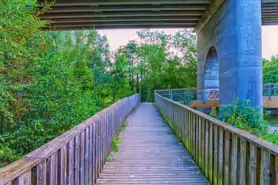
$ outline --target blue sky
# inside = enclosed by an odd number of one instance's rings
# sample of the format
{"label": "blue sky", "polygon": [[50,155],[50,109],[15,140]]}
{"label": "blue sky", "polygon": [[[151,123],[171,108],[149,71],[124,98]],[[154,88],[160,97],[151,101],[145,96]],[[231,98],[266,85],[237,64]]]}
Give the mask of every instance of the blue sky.
{"label": "blue sky", "polygon": [[[262,54],[264,58],[270,59],[272,55],[274,55],[278,54],[278,26],[264,26],[262,29]],[[110,46],[111,50],[116,50],[119,46],[127,44],[129,40],[137,39],[136,32],[139,29],[121,29],[117,30],[100,30],[99,32],[106,35],[108,39]],[[178,31],[180,29],[165,29],[163,30],[167,33],[174,33]]]}

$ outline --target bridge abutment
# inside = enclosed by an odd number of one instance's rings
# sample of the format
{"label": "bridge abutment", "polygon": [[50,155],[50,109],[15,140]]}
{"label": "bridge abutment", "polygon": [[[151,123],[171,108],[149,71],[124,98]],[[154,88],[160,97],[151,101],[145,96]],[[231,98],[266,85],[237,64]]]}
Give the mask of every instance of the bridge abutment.
{"label": "bridge abutment", "polygon": [[[210,14],[209,19],[202,19],[196,29],[198,36],[198,88],[207,88],[206,82],[207,70],[216,70],[208,73],[213,74],[218,73],[219,77],[220,99],[221,106],[229,105],[232,104],[237,97],[243,100],[251,100],[255,106],[263,106],[262,85],[262,52],[261,29],[261,0],[245,1],[247,0],[239,0],[235,1],[231,0],[226,0],[221,2],[221,0],[214,0],[209,7],[206,17]],[[208,56],[210,48],[215,48],[219,64],[219,68],[216,67],[207,69]]]}

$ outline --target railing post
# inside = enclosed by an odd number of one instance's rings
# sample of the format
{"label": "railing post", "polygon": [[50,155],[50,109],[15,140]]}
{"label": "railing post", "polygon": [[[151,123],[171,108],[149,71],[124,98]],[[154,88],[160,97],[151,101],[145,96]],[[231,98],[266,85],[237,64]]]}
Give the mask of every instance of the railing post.
{"label": "railing post", "polygon": [[173,94],[172,90],[169,90],[169,96],[172,101],[173,99]]}

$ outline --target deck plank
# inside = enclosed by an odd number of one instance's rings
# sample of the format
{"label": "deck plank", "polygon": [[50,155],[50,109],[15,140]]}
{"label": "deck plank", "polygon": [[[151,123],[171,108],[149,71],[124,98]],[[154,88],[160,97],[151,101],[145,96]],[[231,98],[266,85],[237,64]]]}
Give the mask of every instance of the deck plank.
{"label": "deck plank", "polygon": [[113,153],[109,156],[116,159],[106,163],[98,181],[97,184],[167,184],[193,184],[199,185],[208,184],[207,180],[201,172],[181,143],[177,139],[161,116],[159,112],[153,104],[145,103],[140,105],[138,109],[128,118],[128,125],[125,130],[120,135],[120,140],[121,144],[119,144],[120,150],[118,153]]}

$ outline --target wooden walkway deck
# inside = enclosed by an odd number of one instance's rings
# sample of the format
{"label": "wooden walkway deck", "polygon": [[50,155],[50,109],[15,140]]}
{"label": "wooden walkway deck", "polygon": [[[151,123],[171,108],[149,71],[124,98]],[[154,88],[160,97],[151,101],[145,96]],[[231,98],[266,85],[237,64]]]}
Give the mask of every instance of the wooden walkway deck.
{"label": "wooden walkway deck", "polygon": [[208,184],[208,182],[183,146],[177,139],[161,116],[159,112],[153,104],[145,104],[141,104],[137,110],[128,118],[128,125],[125,130],[120,135],[121,144],[119,146],[121,150],[117,153],[112,153],[110,157],[116,160],[106,163],[101,173],[97,183],[100,184],[112,184],[116,185],[125,184],[193,184],[199,185]]}

